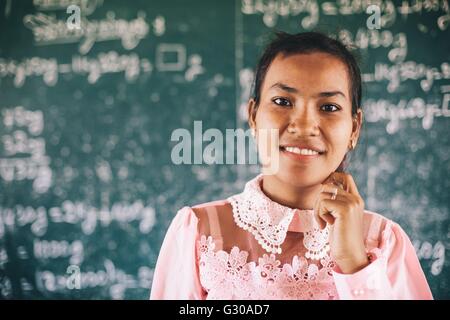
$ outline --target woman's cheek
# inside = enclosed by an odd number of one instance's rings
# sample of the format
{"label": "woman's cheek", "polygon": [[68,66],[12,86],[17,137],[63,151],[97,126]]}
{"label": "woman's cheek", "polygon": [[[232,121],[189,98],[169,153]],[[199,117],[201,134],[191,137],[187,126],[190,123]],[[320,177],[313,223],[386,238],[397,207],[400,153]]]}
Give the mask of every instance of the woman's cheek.
{"label": "woman's cheek", "polygon": [[257,131],[257,137],[258,155],[262,170],[264,174],[269,175],[278,173],[279,167],[279,130],[276,128],[259,128]]}
{"label": "woman's cheek", "polygon": [[258,112],[256,117],[256,121],[257,127],[262,128],[270,129],[270,128],[282,130],[280,129],[285,125],[288,120],[287,113],[281,111],[283,110],[278,110],[269,105],[264,105]]}
{"label": "woman's cheek", "polygon": [[351,135],[351,127],[346,128],[345,124],[343,127],[335,127],[329,126],[329,130],[327,130],[326,135],[326,140],[329,140],[328,144],[331,145],[331,150],[335,159],[340,163],[345,155],[347,153]]}

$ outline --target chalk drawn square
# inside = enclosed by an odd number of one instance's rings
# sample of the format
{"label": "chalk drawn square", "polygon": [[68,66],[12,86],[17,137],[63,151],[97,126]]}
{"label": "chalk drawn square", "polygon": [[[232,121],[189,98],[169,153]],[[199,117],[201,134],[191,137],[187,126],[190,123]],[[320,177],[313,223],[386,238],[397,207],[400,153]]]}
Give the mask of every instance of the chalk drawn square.
{"label": "chalk drawn square", "polygon": [[160,44],[157,49],[156,56],[156,66],[159,71],[181,71],[185,69],[186,63],[186,50],[184,46],[180,44]]}

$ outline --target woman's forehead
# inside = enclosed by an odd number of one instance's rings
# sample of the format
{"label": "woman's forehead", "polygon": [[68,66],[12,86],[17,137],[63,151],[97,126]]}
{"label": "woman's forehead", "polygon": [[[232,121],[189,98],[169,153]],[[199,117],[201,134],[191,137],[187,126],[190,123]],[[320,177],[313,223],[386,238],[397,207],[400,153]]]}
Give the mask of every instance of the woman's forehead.
{"label": "woman's forehead", "polygon": [[300,93],[311,94],[315,92],[342,91],[348,99],[349,93],[350,81],[346,65],[338,58],[326,53],[316,52],[318,53],[300,54],[296,54],[288,56],[281,55],[277,55],[270,65],[265,77],[263,87],[263,91],[282,89],[277,84],[283,84],[298,90]]}

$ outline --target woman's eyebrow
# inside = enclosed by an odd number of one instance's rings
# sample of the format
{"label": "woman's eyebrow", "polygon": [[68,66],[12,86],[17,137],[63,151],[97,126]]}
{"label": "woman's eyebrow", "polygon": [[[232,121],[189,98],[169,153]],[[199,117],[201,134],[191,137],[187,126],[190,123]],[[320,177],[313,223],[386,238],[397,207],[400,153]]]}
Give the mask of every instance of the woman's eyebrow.
{"label": "woman's eyebrow", "polygon": [[276,88],[274,89],[280,89],[289,93],[296,93],[294,94],[300,93],[298,92],[300,91],[295,88],[289,86],[285,84],[278,82],[277,82],[268,89]]}
{"label": "woman's eyebrow", "polygon": [[326,92],[321,92],[316,96],[321,97],[331,97],[336,95],[340,95],[345,98],[346,98],[345,94],[340,91],[328,91]]}
{"label": "woman's eyebrow", "polygon": [[[279,82],[277,82],[268,89],[276,88],[274,89],[280,89],[289,93],[300,94],[299,90],[295,88]],[[329,91],[321,92],[316,95],[316,97],[330,97],[338,95],[340,95],[345,98],[346,98],[345,94],[338,90],[334,90],[336,91]]]}

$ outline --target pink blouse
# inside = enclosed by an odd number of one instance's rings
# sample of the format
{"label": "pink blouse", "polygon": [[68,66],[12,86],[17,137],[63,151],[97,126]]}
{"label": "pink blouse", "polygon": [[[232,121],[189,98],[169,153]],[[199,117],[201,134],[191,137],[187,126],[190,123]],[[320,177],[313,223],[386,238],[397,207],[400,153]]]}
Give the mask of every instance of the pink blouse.
{"label": "pink blouse", "polygon": [[366,249],[371,258],[371,264],[353,274],[343,274],[329,255],[328,227],[321,231],[313,217],[313,210],[290,209],[269,199],[261,190],[261,174],[247,183],[243,192],[224,200],[207,203],[193,207],[184,207],[175,216],[165,236],[155,268],[150,299],[278,299],[433,299],[432,295],[414,249],[407,235],[398,224],[376,213],[364,210],[364,232]]}

